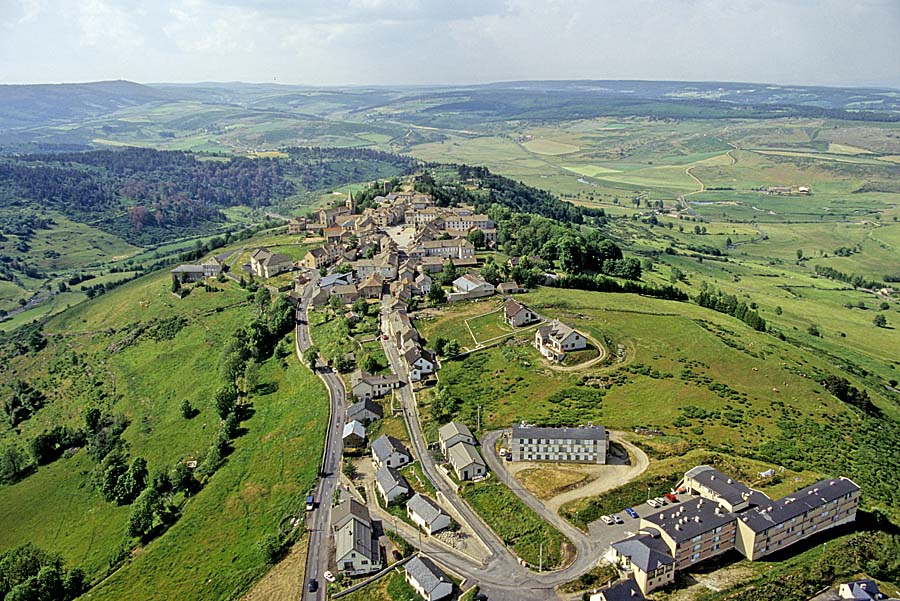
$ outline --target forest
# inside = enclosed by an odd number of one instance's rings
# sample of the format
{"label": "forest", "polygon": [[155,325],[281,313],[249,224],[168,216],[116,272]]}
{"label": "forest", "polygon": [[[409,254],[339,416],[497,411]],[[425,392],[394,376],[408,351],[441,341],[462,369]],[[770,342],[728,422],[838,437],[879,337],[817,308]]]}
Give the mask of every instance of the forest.
{"label": "forest", "polygon": [[235,206],[264,207],[303,191],[326,189],[351,182],[406,173],[417,165],[412,159],[378,151],[352,149],[290,148],[287,159],[208,156],[179,151],[160,151],[142,148],[129,148],[121,150],[102,150],[79,153],[35,154],[0,159],[0,200],[6,206],[54,208],[76,222],[89,223],[137,245],[155,244],[208,230],[209,226],[226,220],[222,209]]}

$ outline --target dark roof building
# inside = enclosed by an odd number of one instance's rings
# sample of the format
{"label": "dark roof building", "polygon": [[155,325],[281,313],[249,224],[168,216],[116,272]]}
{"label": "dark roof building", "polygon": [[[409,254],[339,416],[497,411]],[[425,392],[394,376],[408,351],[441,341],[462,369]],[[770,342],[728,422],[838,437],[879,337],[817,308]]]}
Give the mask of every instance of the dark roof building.
{"label": "dark roof building", "polygon": [[742,483],[737,481],[708,465],[701,465],[693,468],[685,473],[684,481],[685,487],[690,492],[697,494],[721,504],[729,511],[740,511],[749,507],[753,491]]}

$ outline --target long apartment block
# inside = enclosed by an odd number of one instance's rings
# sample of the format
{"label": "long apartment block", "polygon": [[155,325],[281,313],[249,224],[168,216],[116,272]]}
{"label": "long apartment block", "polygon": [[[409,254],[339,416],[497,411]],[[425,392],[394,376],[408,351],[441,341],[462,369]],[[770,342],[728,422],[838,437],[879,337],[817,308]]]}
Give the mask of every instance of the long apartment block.
{"label": "long apartment block", "polygon": [[612,544],[608,558],[633,575],[637,584],[645,594],[674,580],[674,571],[684,569],[735,548],[752,562],[825,530],[855,521],[861,490],[852,480],[842,477],[823,480],[777,500],[773,500],[763,493],[752,489],[709,466],[698,466],[688,471],[683,478],[683,489],[697,497],[677,505],[673,505],[641,518],[639,534]]}
{"label": "long apartment block", "polygon": [[511,442],[512,461],[546,461],[606,464],[608,449],[608,433],[604,427],[591,425],[578,427],[540,427],[525,425],[520,425],[512,427]]}

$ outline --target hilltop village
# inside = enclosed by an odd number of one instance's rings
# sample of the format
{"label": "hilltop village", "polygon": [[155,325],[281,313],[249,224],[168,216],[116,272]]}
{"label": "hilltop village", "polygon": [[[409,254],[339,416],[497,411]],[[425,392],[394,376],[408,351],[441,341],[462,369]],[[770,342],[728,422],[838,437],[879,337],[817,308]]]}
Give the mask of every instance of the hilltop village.
{"label": "hilltop village", "polygon": [[[518,420],[503,431],[485,432],[480,423],[436,422],[422,414],[420,397],[432,398],[444,362],[516,336],[533,347],[534,370],[579,370],[611,355],[597,335],[543,314],[514,297],[528,291],[513,278],[490,282],[480,271],[497,246],[498,232],[492,219],[468,206],[438,207],[429,194],[388,186],[361,212],[350,193],[340,205],[323,207],[313,216],[290,218],[286,233],[312,245],[300,260],[265,247],[250,249],[247,263],[227,269],[227,256],[172,269],[173,287],[216,277],[257,280],[273,293],[286,295],[296,307],[298,352],[328,386],[332,410],[319,484],[306,502],[310,546],[319,548],[307,558],[304,599],[360,594],[383,578],[402,572],[404,582],[426,601],[475,596],[470,582],[491,583],[494,591],[507,586],[509,599],[523,598],[518,584],[538,590],[561,585],[590,571],[606,574],[589,582],[582,597],[595,601],[639,600],[679,585],[678,575],[723,555],[756,560],[790,556],[793,545],[808,539],[826,539],[831,528],[846,528],[856,520],[861,488],[839,474],[774,499],[710,465],[699,465],[685,472],[665,495],[648,497],[645,505],[624,507],[599,517],[587,533],[572,526],[527,489],[513,485],[522,466],[587,466],[599,470],[626,469],[644,454],[602,426],[578,422],[549,426]],[[501,486],[512,502],[568,537],[579,555],[566,567],[558,557],[553,568],[541,542],[537,556],[521,557],[497,531],[495,519],[471,503],[472,491],[496,490]],[[427,339],[418,329],[420,313],[440,311],[448,303],[498,306],[486,313],[504,333],[465,350],[452,340]],[[559,275],[540,256],[510,257],[500,273],[539,272],[541,283],[552,283]],[[343,348],[333,340],[319,340],[325,323],[343,323],[347,333],[366,323],[372,328],[361,335],[348,334],[358,351],[328,354],[324,347]],[[848,582],[829,594],[828,599],[884,599],[875,582]]]}

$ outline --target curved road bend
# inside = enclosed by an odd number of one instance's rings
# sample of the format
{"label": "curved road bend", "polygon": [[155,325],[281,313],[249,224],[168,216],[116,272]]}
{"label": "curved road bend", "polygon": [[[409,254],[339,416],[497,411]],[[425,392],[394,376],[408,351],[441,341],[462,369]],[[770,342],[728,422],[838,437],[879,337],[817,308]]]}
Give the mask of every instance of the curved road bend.
{"label": "curved road bend", "polygon": [[[307,521],[309,536],[302,599],[306,601],[325,601],[327,587],[321,575],[329,568],[331,542],[330,529],[332,498],[338,483],[341,465],[342,445],[341,432],[346,413],[344,384],[340,377],[319,360],[315,371],[327,387],[330,399],[330,418],[326,435],[324,454],[320,477],[313,493],[316,504],[315,509],[308,514]],[[309,300],[316,281],[314,276],[303,290],[301,302],[296,310],[296,351],[299,359],[303,361],[302,352],[311,346],[307,319]],[[315,578],[319,582],[318,591],[309,593],[307,581],[311,578]]]}
{"label": "curved road bend", "polygon": [[[488,547],[490,554],[484,565],[478,566],[445,552],[440,558],[451,568],[457,570],[481,587],[491,600],[535,600],[558,599],[553,587],[578,577],[592,568],[605,548],[601,549],[599,544],[591,544],[588,538],[575,527],[563,522],[562,527],[556,523],[562,519],[557,516],[547,521],[562,530],[575,546],[577,554],[573,563],[559,571],[536,573],[521,566],[503,542],[459,496],[441,475],[423,437],[411,384],[407,384],[398,390],[413,447],[425,473],[435,486],[460,514]],[[392,371],[409,383],[409,376],[392,337],[385,341],[382,336],[382,344]],[[386,301],[382,308],[382,332],[388,333]],[[546,519],[546,508],[540,515]]]}

